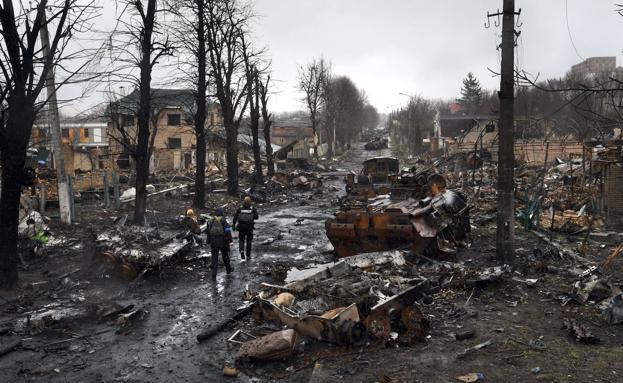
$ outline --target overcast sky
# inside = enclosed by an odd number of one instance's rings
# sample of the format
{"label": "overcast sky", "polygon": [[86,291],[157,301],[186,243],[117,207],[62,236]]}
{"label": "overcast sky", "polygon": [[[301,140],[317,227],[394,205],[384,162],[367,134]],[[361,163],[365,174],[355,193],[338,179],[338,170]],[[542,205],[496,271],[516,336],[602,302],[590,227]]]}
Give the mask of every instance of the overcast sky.
{"label": "overcast sky", "polygon": [[[321,55],[332,62],[334,75],[348,75],[367,94],[370,101],[382,114],[405,103],[408,99],[398,93],[415,94],[431,98],[458,98],[462,79],[470,71],[476,74],[484,88],[497,89],[500,79],[493,78],[487,68],[499,69],[499,52],[495,50],[500,41],[501,26],[485,29],[486,11],[494,12],[503,5],[500,0],[255,0],[256,19],[254,27],[256,39],[269,48],[277,94],[272,97],[272,108],[276,111],[303,109],[296,83],[297,66]],[[516,8],[522,7],[520,44],[516,51],[521,68],[534,73],[540,72],[542,77],[560,77],[575,63],[592,56],[617,56],[618,65],[623,65],[623,18],[615,12],[614,0],[568,0],[568,25],[578,53],[574,50],[567,27],[566,0],[516,0]]]}

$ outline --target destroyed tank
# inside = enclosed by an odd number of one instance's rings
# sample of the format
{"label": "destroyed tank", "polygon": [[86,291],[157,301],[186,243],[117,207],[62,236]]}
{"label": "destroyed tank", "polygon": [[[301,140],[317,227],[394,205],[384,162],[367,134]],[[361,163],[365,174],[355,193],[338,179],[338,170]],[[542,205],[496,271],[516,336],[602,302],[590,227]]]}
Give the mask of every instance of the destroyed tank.
{"label": "destroyed tank", "polygon": [[387,196],[371,201],[367,206],[347,209],[337,212],[334,218],[328,219],[325,224],[327,235],[334,248],[337,258],[348,257],[356,254],[404,248],[409,248],[415,253],[425,255],[433,255],[439,251],[452,252],[454,247],[461,245],[466,239],[470,229],[468,204],[464,195],[454,191],[446,190],[434,197],[422,200],[410,199],[398,202],[394,202]]}
{"label": "destroyed tank", "polygon": [[353,200],[363,202],[381,195],[391,195],[392,199],[401,200],[412,198],[419,199],[425,197],[425,187],[427,183],[428,170],[416,172],[414,168],[401,172],[399,168],[399,163],[397,159],[390,157],[376,157],[364,161],[362,171],[358,175],[353,172],[346,176],[346,188],[347,196],[346,200]]}
{"label": "destroyed tank", "polygon": [[391,177],[399,173],[399,163],[397,159],[390,157],[374,157],[363,162],[363,167],[359,175],[353,172],[346,176],[346,191],[349,198],[359,201],[364,201],[370,198],[385,194],[389,194],[391,186]]}

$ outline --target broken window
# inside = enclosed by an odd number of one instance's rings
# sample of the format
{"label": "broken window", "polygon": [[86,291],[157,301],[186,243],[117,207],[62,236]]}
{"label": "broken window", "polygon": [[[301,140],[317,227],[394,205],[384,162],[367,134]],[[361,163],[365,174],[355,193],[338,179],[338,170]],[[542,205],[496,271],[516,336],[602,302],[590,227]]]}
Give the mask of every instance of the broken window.
{"label": "broken window", "polygon": [[132,115],[124,115],[122,116],[122,120],[121,122],[122,126],[129,126],[134,125],[134,116]]}
{"label": "broken window", "polygon": [[179,114],[167,114],[167,125],[170,126],[179,126],[181,123],[181,115]]}
{"label": "broken window", "polygon": [[180,149],[181,147],[182,142],[181,138],[168,137],[168,147],[171,149]]}

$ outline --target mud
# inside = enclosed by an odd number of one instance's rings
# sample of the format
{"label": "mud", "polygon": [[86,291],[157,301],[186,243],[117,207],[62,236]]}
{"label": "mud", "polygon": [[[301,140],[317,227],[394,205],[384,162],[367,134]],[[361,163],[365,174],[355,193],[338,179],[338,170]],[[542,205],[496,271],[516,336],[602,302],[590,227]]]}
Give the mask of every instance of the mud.
{"label": "mud", "polygon": [[[117,211],[82,212],[72,230],[57,228],[58,237],[65,241],[54,246],[45,258],[27,258],[28,269],[22,270],[23,290],[0,295],[1,326],[18,325],[21,329],[17,335],[0,335],[0,345],[21,337],[24,346],[0,358],[0,382],[178,382],[263,381],[297,382],[309,380],[315,361],[319,361],[334,379],[347,382],[390,381],[419,382],[448,382],[468,372],[482,372],[487,381],[618,382],[623,380],[623,333],[620,326],[607,326],[593,306],[562,307],[556,296],[570,289],[567,279],[560,275],[538,274],[527,264],[526,277],[539,278],[533,288],[506,280],[477,288],[457,281],[452,288],[435,293],[423,308],[431,321],[432,334],[427,342],[410,346],[370,344],[360,347],[340,347],[308,341],[297,356],[286,362],[242,364],[237,378],[223,377],[223,366],[232,364],[237,347],[225,341],[238,327],[255,328],[249,317],[231,326],[200,345],[194,337],[202,330],[229,317],[243,302],[243,294],[248,285],[252,290],[261,282],[275,283],[269,272],[274,264],[281,263],[300,268],[333,260],[332,248],[324,232],[324,222],[336,209],[334,202],[344,193],[344,183],[339,177],[325,181],[321,194],[309,192],[298,193],[296,199],[279,206],[259,206],[260,219],[256,226],[253,260],[249,262],[240,261],[235,237],[232,247],[233,273],[227,276],[221,264],[216,283],[211,281],[207,248],[195,248],[189,262],[178,261],[170,263],[134,282],[123,281],[94,271],[89,230],[109,227]],[[459,255],[466,265],[496,265],[491,249],[494,239],[490,226],[475,229],[473,246]],[[121,327],[109,318],[99,318],[94,306],[112,302],[144,310],[127,327]],[[573,341],[561,326],[561,317],[571,314],[583,321],[602,342],[597,345],[586,345]],[[336,165],[340,171],[359,170],[363,159],[391,154],[389,150],[365,151],[358,146]],[[163,220],[172,218],[190,204],[191,200],[180,197],[175,200],[161,200],[153,207]],[[525,233],[518,233],[520,245],[528,252],[543,245]],[[468,347],[492,340],[491,345],[458,360],[456,356]],[[468,329],[476,333],[473,339],[456,341],[454,334]],[[542,368],[538,375],[530,371],[535,367]],[[535,348],[530,344],[544,344],[546,348]],[[52,319],[42,320],[44,310]],[[618,260],[613,270],[622,270]],[[603,257],[597,250],[592,256]]]}

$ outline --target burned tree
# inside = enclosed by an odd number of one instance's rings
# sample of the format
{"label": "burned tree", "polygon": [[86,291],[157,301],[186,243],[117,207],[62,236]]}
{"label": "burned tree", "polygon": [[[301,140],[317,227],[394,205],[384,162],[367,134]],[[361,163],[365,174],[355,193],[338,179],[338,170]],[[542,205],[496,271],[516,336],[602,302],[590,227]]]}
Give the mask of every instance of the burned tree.
{"label": "burned tree", "polygon": [[[69,40],[77,34],[85,32],[89,29],[88,21],[93,15],[92,1],[67,0],[61,1],[39,1],[33,10],[19,1],[16,9],[14,1],[4,0],[0,6],[0,23],[2,30],[0,41],[1,58],[0,63],[0,105],[2,105],[2,122],[0,126],[0,163],[2,170],[0,204],[0,287],[13,288],[18,282],[17,258],[17,243],[21,188],[24,180],[23,175],[27,148],[36,116],[45,105],[48,99],[40,101],[41,93],[45,86],[48,73],[56,68],[65,77],[56,84],[56,91],[62,86],[77,80],[87,64],[92,52],[71,52],[68,46]],[[51,31],[48,45],[50,54],[46,55],[39,47],[40,43],[39,38],[42,28],[47,28]],[[69,73],[67,63],[73,61],[84,61]],[[46,17],[45,12],[48,7],[52,10]]]}
{"label": "burned tree", "polygon": [[325,90],[330,77],[330,64],[322,57],[319,59],[314,59],[304,67],[299,65],[298,74],[298,89],[304,93],[303,101],[305,104],[309,113],[309,117],[314,137],[314,155],[318,160],[318,145],[319,139],[317,131],[322,110],[325,103]]}
{"label": "burned tree", "polygon": [[270,75],[267,75],[265,81],[259,76],[256,77],[256,87],[259,91],[260,95],[262,119],[263,121],[263,132],[265,143],[265,148],[267,163],[267,174],[270,178],[274,175],[275,169],[273,157],[273,152],[271,142],[271,136],[270,131],[272,124],[272,114],[268,110],[268,105],[269,95],[268,93],[270,81]]}
{"label": "burned tree", "polygon": [[241,36],[246,33],[250,12],[247,8],[232,0],[208,0],[206,12],[207,31],[206,38],[208,49],[208,65],[212,79],[216,97],[221,105],[226,137],[226,153],[228,188],[229,194],[236,195],[239,189],[238,148],[238,135],[240,123],[243,117],[249,101],[247,91],[246,77],[243,54],[241,48]]}
{"label": "burned tree", "polygon": [[[136,85],[139,95],[138,99],[136,133],[136,144],[131,152],[135,161],[136,177],[136,196],[134,214],[134,223],[143,224],[145,220],[146,202],[147,193],[146,186],[149,173],[149,166],[151,151],[155,137],[155,127],[152,121],[152,96],[151,85],[153,69],[162,57],[173,54],[173,45],[163,27],[159,22],[159,18],[165,10],[159,8],[160,2],[156,0],[147,0],[146,7],[141,0],[127,0],[122,22],[124,29],[113,34],[110,39],[111,46],[108,48],[114,53],[112,59],[119,67],[114,75],[122,81],[130,81]],[[133,73],[138,69],[138,77]]]}

